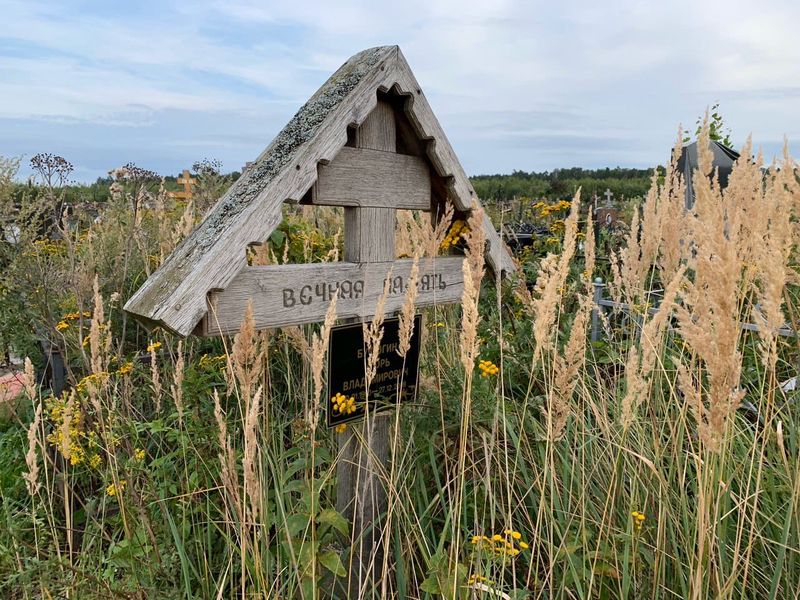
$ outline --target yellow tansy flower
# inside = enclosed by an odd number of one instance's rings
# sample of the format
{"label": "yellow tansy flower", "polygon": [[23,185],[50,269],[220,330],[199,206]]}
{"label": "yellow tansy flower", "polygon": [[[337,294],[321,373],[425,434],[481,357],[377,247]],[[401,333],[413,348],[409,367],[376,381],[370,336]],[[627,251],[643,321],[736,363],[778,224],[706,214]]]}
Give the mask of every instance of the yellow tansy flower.
{"label": "yellow tansy flower", "polygon": [[128,482],[124,479],[119,481],[119,486],[117,486],[113,483],[106,488],[106,492],[108,496],[112,497],[116,496],[124,490]]}

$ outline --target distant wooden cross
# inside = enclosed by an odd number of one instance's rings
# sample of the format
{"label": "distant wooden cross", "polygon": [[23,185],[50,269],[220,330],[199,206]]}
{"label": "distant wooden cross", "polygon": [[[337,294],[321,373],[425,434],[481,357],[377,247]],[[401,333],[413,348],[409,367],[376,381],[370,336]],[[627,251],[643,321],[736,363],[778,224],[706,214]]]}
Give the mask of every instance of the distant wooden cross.
{"label": "distant wooden cross", "polygon": [[183,186],[184,189],[176,192],[170,192],[169,195],[171,198],[185,200],[190,200],[193,196],[192,187],[196,182],[196,180],[190,176],[189,170],[184,169],[181,176],[177,177],[177,183]]}

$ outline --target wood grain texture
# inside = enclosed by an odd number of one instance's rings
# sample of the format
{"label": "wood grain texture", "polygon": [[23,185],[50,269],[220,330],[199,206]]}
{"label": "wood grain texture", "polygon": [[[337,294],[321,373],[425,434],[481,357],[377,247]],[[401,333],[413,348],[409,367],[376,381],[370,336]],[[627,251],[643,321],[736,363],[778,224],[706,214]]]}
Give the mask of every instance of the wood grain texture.
{"label": "wood grain texture", "polygon": [[[282,220],[281,205],[285,200],[300,200],[316,181],[318,163],[330,163],[347,141],[347,126],[362,124],[378,102],[377,92],[395,89],[412,100],[406,104],[406,113],[418,137],[432,142],[426,145],[426,152],[438,176],[450,181],[448,196],[458,208],[468,211],[477,198],[463,170],[399,48],[392,46],[369,49],[353,56],[321,87],[209,212],[195,231],[181,243],[165,262],[127,302],[124,309],[146,323],[157,324],[181,335],[188,335],[208,310],[207,295],[210,290],[226,288],[238,271],[246,265],[246,249],[251,244],[264,242]],[[487,262],[496,271],[514,271],[514,264],[487,216],[485,224],[488,242]],[[372,125],[360,133],[364,140],[360,147],[369,147]]]}
{"label": "wood grain texture", "polygon": [[[345,262],[255,267],[244,267],[224,291],[212,292],[210,303],[212,307],[204,321],[203,331],[206,335],[233,334],[240,328],[248,302],[252,301],[254,322],[257,329],[265,329],[323,321],[333,294],[338,294],[336,315],[340,319],[354,318],[368,320],[374,316],[377,302],[384,289],[384,280],[390,275],[390,291],[385,303],[384,314],[388,315],[400,310],[404,303],[413,259],[404,259],[392,262],[362,264]],[[460,302],[463,291],[462,257],[441,257],[434,259],[420,259],[417,307]]]}
{"label": "wood grain texture", "polygon": [[[386,262],[395,260],[396,210],[391,208],[366,207],[362,208],[344,207],[344,260],[355,263]],[[356,130],[355,141],[355,148],[387,152],[394,152],[396,148],[396,131],[394,111],[390,105],[379,101],[373,110]]]}
{"label": "wood grain texture", "polygon": [[329,165],[320,165],[317,181],[312,190],[312,204],[318,205],[360,207],[375,207],[430,210],[431,198],[431,181],[429,169],[425,161],[417,157],[369,149],[344,147]]}
{"label": "wood grain texture", "polygon": [[[370,590],[374,596],[385,554],[382,530],[382,515],[386,512],[387,494],[379,473],[386,471],[388,464],[389,419],[367,413],[365,421],[352,425],[338,441],[339,453],[337,465],[337,490],[336,509],[352,523],[351,553],[348,559],[346,597],[359,600]],[[386,280],[386,269],[394,258],[395,244],[396,210],[392,208],[345,208],[345,228],[344,251],[345,260],[360,263],[373,262],[378,264],[359,265],[359,270],[377,269],[378,281]],[[355,133],[355,148],[394,153],[397,146],[396,120],[394,110],[386,102],[379,102]],[[386,286],[378,282],[379,294],[383,294]],[[389,315],[395,311],[394,307],[389,307]],[[387,290],[387,305],[391,291]]]}
{"label": "wood grain texture", "polygon": [[[394,412],[386,412],[377,414],[369,414],[362,423],[348,425],[345,432],[337,434],[339,451],[337,458],[337,511],[352,523],[352,533],[348,553],[342,557],[347,571],[345,597],[353,600],[386,598],[393,596],[384,592],[388,583],[382,576],[385,549],[383,527],[387,505],[387,493],[384,482],[389,471],[390,426],[394,421]],[[395,560],[391,557],[388,562],[390,571]]]}

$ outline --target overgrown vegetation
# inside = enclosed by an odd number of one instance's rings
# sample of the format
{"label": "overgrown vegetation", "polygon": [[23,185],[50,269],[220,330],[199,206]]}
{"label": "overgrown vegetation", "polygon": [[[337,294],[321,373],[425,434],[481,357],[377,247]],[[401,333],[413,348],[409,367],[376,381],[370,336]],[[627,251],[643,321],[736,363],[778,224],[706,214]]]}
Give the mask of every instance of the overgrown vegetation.
{"label": "overgrown vegetation", "polygon": [[[380,584],[365,597],[522,598],[787,598],[800,589],[800,417],[796,395],[779,384],[797,373],[798,338],[777,335],[787,320],[796,331],[799,186],[790,156],[763,174],[761,160],[740,160],[724,192],[709,178],[710,158],[701,152],[694,213],[683,213],[683,184],[672,163],[660,184],[656,175],[622,248],[609,259],[612,295],[632,306],[632,318],[616,313],[603,320],[604,342],[588,343],[596,238],[579,193],[564,210],[563,228],[550,254],[522,258],[530,281],[483,278],[481,228],[468,221],[455,245],[446,226],[432,230],[419,215],[400,218],[402,252],[422,261],[443,250],[466,254],[463,305],[425,310],[421,386],[417,402],[392,413],[391,467],[385,474],[390,509],[383,523],[387,548]],[[147,333],[119,308],[197,221],[196,210],[118,172],[101,218],[21,228],[17,243],[3,245],[3,309],[17,321],[2,331],[13,345],[26,336],[46,336],[66,353],[70,389],[57,399],[35,385],[34,364],[27,364],[27,393],[0,433],[0,594],[9,598],[293,598],[344,597],[353,543],[351,525],[336,510],[337,435],[321,426],[319,417],[329,403],[322,385],[325,326],[256,333],[247,319],[235,339],[176,339],[159,331]],[[287,224],[250,258],[259,263],[336,258],[341,223],[339,214],[287,207]],[[47,209],[4,204],[4,223],[39,223],[19,212]],[[648,312],[651,289],[664,289],[658,313]],[[10,176],[4,176],[0,199],[7,198]],[[758,324],[759,332],[742,330],[740,322]]]}

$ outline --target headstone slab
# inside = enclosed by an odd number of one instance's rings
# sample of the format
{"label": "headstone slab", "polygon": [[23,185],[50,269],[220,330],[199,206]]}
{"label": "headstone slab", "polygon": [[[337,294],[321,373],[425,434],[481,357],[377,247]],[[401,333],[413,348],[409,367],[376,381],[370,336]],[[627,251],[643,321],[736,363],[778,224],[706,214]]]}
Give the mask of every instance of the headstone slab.
{"label": "headstone slab", "polygon": [[[125,310],[144,322],[161,326],[183,336],[190,334],[208,312],[208,292],[225,290],[245,266],[247,246],[265,242],[282,220],[281,204],[288,200],[298,201],[310,193],[318,178],[319,165],[329,165],[348,141],[348,127],[359,126],[376,107],[379,92],[392,91],[408,98],[404,105],[405,115],[417,139],[425,141],[425,156],[436,179],[447,182],[446,195],[459,212],[467,213],[478,199],[470,182],[398,46],[384,46],[365,50],[353,56],[333,74],[297,113],[264,151],[208,212],[201,224],[182,242],[160,267],[126,303]],[[512,272],[516,266],[487,216],[483,221],[487,239],[487,263],[496,272]],[[409,164],[408,171],[421,195],[424,191],[425,181],[414,164]],[[416,195],[414,202],[422,203]]]}

